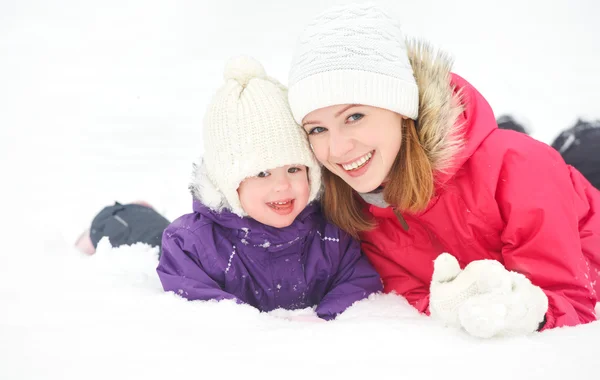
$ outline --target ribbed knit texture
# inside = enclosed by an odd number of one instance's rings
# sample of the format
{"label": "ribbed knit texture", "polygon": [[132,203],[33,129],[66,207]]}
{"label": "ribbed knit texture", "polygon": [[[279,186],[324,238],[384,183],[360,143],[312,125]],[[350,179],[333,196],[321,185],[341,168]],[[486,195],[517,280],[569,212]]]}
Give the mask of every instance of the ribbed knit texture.
{"label": "ribbed knit texture", "polygon": [[418,89],[407,54],[405,38],[399,24],[378,7],[367,4],[355,4],[334,7],[316,17],[305,29],[301,35],[295,51],[289,78],[289,102],[295,119],[299,124],[307,114],[317,109],[340,104],[363,104],[388,109],[414,119],[418,117]]}
{"label": "ribbed knit texture", "polygon": [[259,172],[287,165],[306,165],[309,169],[311,187],[310,202],[317,197],[321,184],[320,168],[311,151],[304,131],[295,123],[288,105],[286,88],[274,79],[267,76],[261,64],[252,58],[240,57],[230,61],[225,70],[225,82],[213,98],[205,115],[203,133],[204,153],[204,162],[207,174],[215,189],[222,194],[231,211],[241,216],[246,215],[241,206],[237,191],[238,186],[245,178],[256,176]]}

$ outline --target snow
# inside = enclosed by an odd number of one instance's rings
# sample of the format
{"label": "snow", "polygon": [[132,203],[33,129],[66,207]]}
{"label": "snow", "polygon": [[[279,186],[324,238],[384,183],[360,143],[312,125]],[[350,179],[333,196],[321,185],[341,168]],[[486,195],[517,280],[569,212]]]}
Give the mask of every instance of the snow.
{"label": "snow", "polygon": [[227,266],[225,270],[225,273],[229,273],[228,272],[231,266],[233,258],[236,252],[235,250],[236,248],[237,247],[233,246],[233,251],[232,251],[230,256],[228,262]]}
{"label": "snow", "polygon": [[[315,323],[313,310],[265,313],[231,302],[190,302],[163,292],[155,272],[157,250],[143,245],[112,249],[105,241],[94,257],[81,256],[71,245],[97,211],[115,200],[126,202],[145,199],[171,220],[192,209],[187,187],[192,161],[199,156],[203,111],[214,89],[220,84],[225,61],[232,55],[249,54],[262,61],[269,74],[285,82],[293,44],[301,26],[324,7],[341,1],[311,0],[302,2],[154,0],[56,1],[4,0],[0,4],[0,170],[2,174],[0,276],[0,379],[154,379],[217,376],[224,378],[382,378],[551,379],[599,376],[596,363],[600,323],[551,331],[527,337],[482,341],[443,327],[413,311],[400,296],[380,295],[356,305],[333,322]],[[488,99],[497,114],[513,113],[541,140],[548,142],[579,117],[600,118],[598,105],[600,41],[596,20],[600,5],[591,0],[545,2],[456,0],[452,2],[428,1],[381,1],[396,11],[407,32],[429,38],[456,57],[456,71],[475,85]]]}

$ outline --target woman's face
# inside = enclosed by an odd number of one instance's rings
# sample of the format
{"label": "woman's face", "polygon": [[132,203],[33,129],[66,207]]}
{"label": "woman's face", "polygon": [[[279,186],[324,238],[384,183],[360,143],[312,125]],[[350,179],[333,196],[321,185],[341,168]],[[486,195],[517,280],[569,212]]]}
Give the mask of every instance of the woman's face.
{"label": "woman's face", "polygon": [[315,156],[327,169],[341,178],[358,192],[368,192],[374,190],[385,181],[401,146],[403,116],[392,111],[370,106],[347,104],[330,106],[313,111],[303,119],[303,127],[307,134]]}

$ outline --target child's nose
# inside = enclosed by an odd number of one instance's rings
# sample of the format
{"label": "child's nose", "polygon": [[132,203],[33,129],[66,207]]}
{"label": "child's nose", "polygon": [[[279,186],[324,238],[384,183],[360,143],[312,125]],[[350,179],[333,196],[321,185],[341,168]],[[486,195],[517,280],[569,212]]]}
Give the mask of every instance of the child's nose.
{"label": "child's nose", "polygon": [[275,191],[284,191],[290,188],[290,183],[289,179],[287,175],[279,175],[275,180]]}

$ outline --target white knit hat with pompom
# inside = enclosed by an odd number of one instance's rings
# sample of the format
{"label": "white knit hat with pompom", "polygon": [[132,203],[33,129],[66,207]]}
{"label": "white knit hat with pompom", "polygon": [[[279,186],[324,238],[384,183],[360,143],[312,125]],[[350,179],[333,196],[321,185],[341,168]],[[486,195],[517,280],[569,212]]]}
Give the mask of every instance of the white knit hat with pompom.
{"label": "white knit hat with pompom", "polygon": [[247,57],[237,57],[227,63],[224,74],[225,82],[212,99],[205,116],[203,131],[204,155],[202,163],[197,167],[195,177],[191,186],[194,196],[210,208],[218,211],[225,208],[241,216],[247,215],[242,208],[237,191],[240,183],[246,178],[254,176],[263,171],[287,165],[304,165],[308,167],[311,190],[309,201],[316,200],[321,186],[321,175],[320,168],[310,148],[304,131],[294,120],[287,101],[287,89],[276,80],[267,76],[262,65],[254,59]]}

